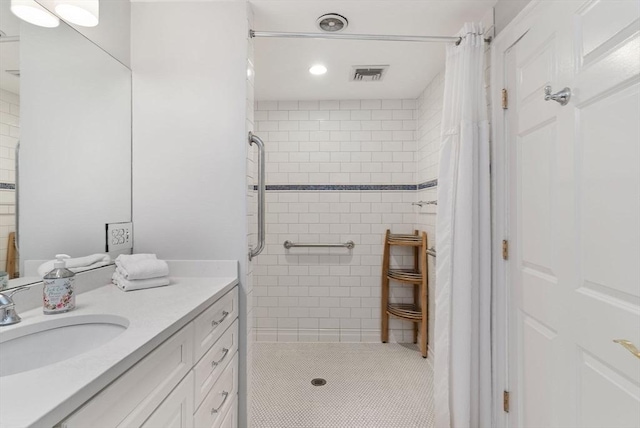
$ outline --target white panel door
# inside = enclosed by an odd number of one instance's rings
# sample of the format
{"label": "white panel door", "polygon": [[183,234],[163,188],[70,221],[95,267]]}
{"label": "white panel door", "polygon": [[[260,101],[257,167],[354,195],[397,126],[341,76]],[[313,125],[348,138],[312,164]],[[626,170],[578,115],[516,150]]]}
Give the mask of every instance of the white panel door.
{"label": "white panel door", "polygon": [[[505,55],[505,72],[510,101],[507,117],[509,228],[511,247],[508,276],[510,298],[509,331],[509,384],[512,403],[508,425],[515,427],[640,427],[640,359],[612,340],[625,338],[640,347],[640,1],[582,1],[540,2],[536,23]],[[544,87],[550,85],[554,93],[568,85],[574,94],[567,106],[544,100]]]}

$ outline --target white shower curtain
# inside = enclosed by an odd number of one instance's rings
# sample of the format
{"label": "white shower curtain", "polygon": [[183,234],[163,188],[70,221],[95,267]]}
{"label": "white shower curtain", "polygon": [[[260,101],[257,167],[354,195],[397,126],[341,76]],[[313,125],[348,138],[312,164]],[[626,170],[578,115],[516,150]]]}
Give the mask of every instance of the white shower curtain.
{"label": "white shower curtain", "polygon": [[459,46],[447,46],[444,100],[438,186],[438,214],[436,224],[436,266],[434,362],[435,390],[435,428],[491,427],[491,343],[490,321],[491,279],[489,141],[486,92],[484,82],[484,40],[482,25],[466,23],[460,33],[464,38]]}

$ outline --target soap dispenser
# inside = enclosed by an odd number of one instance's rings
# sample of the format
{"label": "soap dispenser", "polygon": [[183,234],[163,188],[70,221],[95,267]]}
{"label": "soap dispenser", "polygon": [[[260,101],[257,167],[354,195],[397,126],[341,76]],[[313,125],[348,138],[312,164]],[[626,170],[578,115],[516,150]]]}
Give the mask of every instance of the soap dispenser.
{"label": "soap dispenser", "polygon": [[66,268],[66,264],[65,260],[71,257],[63,254],[58,254],[54,263],[54,269],[44,276],[43,299],[43,310],[44,314],[53,314],[67,312],[75,308],[75,294],[74,289],[75,273]]}

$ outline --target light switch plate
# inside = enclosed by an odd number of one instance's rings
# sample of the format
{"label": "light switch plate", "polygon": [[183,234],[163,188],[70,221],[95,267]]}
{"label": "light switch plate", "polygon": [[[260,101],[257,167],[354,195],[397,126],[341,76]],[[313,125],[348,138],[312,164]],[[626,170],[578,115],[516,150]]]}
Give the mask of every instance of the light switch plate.
{"label": "light switch plate", "polygon": [[106,251],[110,252],[131,249],[133,248],[133,223],[129,222],[123,223],[112,223],[106,224]]}

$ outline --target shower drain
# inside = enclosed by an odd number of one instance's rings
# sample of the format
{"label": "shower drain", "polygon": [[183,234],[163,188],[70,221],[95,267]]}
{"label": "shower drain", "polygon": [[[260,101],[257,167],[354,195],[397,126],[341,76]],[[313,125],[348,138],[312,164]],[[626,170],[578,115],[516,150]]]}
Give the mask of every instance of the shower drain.
{"label": "shower drain", "polygon": [[316,378],[311,380],[311,384],[314,386],[322,386],[326,384],[326,380],[321,378]]}

